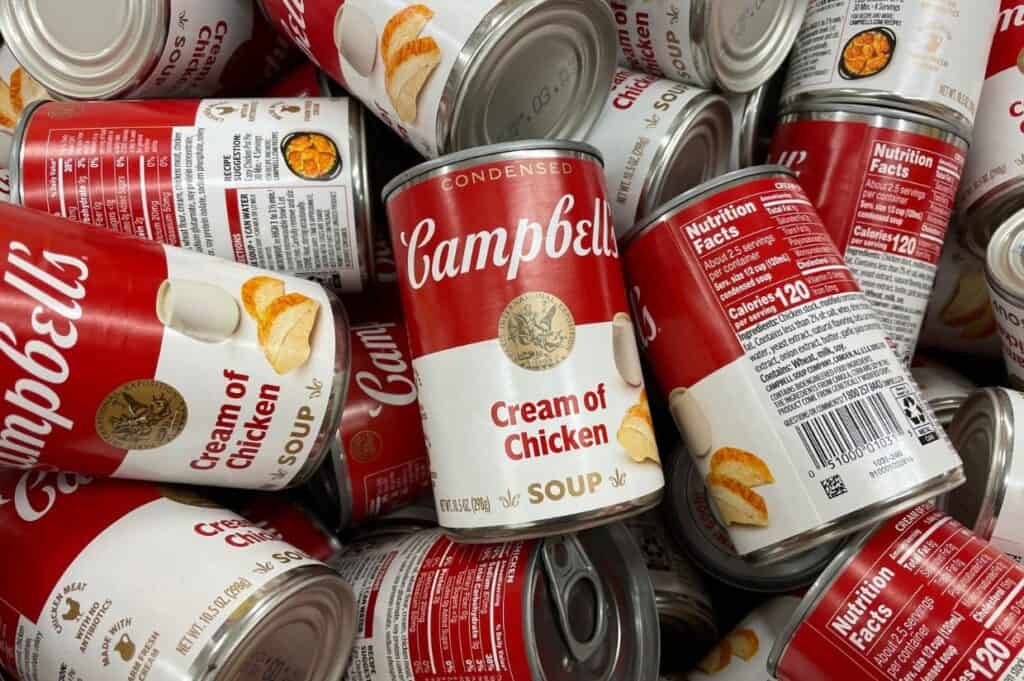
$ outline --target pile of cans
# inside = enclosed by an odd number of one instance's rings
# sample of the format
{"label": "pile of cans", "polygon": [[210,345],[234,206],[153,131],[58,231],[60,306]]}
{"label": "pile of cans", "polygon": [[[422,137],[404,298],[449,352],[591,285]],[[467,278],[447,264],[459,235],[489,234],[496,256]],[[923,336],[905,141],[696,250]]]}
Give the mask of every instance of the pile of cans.
{"label": "pile of cans", "polygon": [[18,681],[645,681],[1024,680],[1024,445],[1014,438],[1024,412],[1024,266],[1024,0],[147,0],[0,0],[0,617],[0,672]]}

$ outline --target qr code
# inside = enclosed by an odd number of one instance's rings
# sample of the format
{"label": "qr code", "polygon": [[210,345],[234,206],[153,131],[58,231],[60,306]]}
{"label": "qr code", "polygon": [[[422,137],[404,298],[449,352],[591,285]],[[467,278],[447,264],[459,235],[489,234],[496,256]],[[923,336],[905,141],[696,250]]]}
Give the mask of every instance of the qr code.
{"label": "qr code", "polygon": [[849,492],[841,476],[837,474],[829,477],[820,481],[821,485],[829,499],[834,499]]}

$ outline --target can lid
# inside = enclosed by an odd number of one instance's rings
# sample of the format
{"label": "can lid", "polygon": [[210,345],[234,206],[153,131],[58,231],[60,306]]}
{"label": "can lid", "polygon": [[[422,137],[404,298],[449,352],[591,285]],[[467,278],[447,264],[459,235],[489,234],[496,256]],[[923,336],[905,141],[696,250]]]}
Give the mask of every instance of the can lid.
{"label": "can lid", "polygon": [[548,538],[537,543],[531,579],[524,590],[524,637],[534,678],[549,681],[604,681],[608,679],[635,679],[639,681],[656,681],[658,671],[660,647],[657,633],[659,624],[653,589],[640,551],[628,530],[619,522],[576,534]]}
{"label": "can lid", "polygon": [[684,446],[679,445],[673,455],[674,462],[670,477],[670,493],[665,500],[671,530],[700,567],[716,579],[743,590],[770,593],[783,593],[808,585],[816,578],[839,550],[843,542],[837,541],[818,547],[789,559],[763,565],[756,565],[745,560],[737,554],[728,536],[728,532],[707,492],[699,470],[692,461],[691,456]]}
{"label": "can lid", "polygon": [[987,279],[991,287],[999,291],[1012,300],[1024,300],[1024,210],[1019,210],[1007,219],[995,230],[987,246],[985,257]]}
{"label": "can lid", "polygon": [[967,482],[946,494],[945,510],[954,518],[984,539],[990,538],[1005,497],[1009,470],[1013,455],[1014,437],[1014,413],[1007,390],[1002,388],[987,388],[974,392],[957,412],[949,429],[950,438],[963,461]]}
{"label": "can lid", "polygon": [[765,0],[741,2],[737,1],[723,2],[713,0],[708,3],[707,32],[707,44],[712,68],[717,82],[725,91],[737,93],[750,92],[769,80],[780,68],[787,57],[801,27],[808,4],[805,0]]}
{"label": "can lid", "polygon": [[827,95],[800,99],[787,103],[782,112],[783,117],[817,113],[855,116],[878,127],[893,127],[891,123],[887,125],[886,121],[900,121],[910,123],[921,127],[912,131],[944,139],[961,147],[966,151],[969,141],[964,135],[961,127],[939,117],[906,108],[901,108],[898,102],[868,95],[858,96]]}
{"label": "can lid", "polygon": [[972,203],[963,217],[965,246],[975,256],[985,260],[988,246],[995,232],[1013,215],[1024,208],[1024,177],[1016,177],[1003,182]]}
{"label": "can lid", "polygon": [[87,2],[69,3],[46,0],[12,0],[0,3],[0,31],[18,61],[44,88],[60,96],[76,99],[106,99],[124,95],[141,82],[156,64],[163,49],[169,26],[169,2],[154,2],[150,0],[91,0]]}
{"label": "can lid", "polygon": [[476,147],[453,153],[421,163],[399,174],[386,184],[382,192],[382,199],[387,202],[391,194],[398,192],[438,175],[453,171],[468,165],[500,160],[502,156],[524,152],[540,152],[544,151],[567,152],[574,152],[594,157],[598,162],[603,164],[603,157],[597,148],[587,143],[564,140],[522,140]]}

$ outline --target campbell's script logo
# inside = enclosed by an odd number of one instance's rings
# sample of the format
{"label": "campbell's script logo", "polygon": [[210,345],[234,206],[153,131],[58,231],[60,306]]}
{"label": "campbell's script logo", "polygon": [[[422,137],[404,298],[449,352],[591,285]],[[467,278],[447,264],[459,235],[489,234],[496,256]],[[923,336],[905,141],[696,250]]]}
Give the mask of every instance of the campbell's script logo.
{"label": "campbell's script logo", "polygon": [[420,289],[430,281],[439,282],[472,272],[493,268],[505,270],[506,279],[511,281],[517,278],[523,265],[543,256],[550,259],[559,259],[570,253],[580,257],[593,256],[619,257],[608,202],[599,198],[594,199],[591,217],[572,222],[566,218],[576,204],[575,196],[566,193],[557,202],[543,224],[527,217],[520,218],[514,230],[502,226],[435,241],[437,226],[434,218],[425,218],[418,222],[409,235],[404,230],[400,235],[401,243],[408,248],[406,263],[409,284],[414,289]]}
{"label": "campbell's script logo", "polygon": [[25,296],[21,301],[10,297],[5,308],[10,311],[30,311],[27,318],[17,323],[18,333],[5,321],[0,321],[0,351],[13,366],[5,366],[4,374],[11,377],[3,396],[4,410],[0,432],[0,465],[29,469],[37,465],[48,436],[56,429],[72,430],[74,422],[62,413],[62,399],[57,389],[70,378],[70,366],[64,354],[79,341],[75,322],[82,318],[83,311],[80,303],[86,296],[85,282],[89,275],[88,267],[81,258],[45,251],[35,255],[24,243],[10,242],[3,279],[5,296]]}
{"label": "campbell's script logo", "polygon": [[20,519],[26,522],[34,522],[43,518],[54,506],[59,495],[69,495],[75,492],[82,486],[91,482],[91,477],[70,473],[53,473],[46,471],[37,470],[25,472],[20,476],[12,494],[8,497],[0,492],[0,507],[13,503],[15,512]]}
{"label": "campbell's script logo", "polygon": [[368,397],[377,403],[370,410],[371,417],[376,417],[381,413],[383,405],[400,406],[410,405],[417,400],[417,389],[413,380],[406,375],[409,371],[409,364],[400,349],[392,334],[396,331],[398,325],[389,322],[358,327],[354,329],[354,333],[360,344],[369,355],[372,365],[379,373],[368,370],[360,370],[355,375],[356,384]]}
{"label": "campbell's script logo", "polygon": [[287,14],[278,21],[284,31],[305,54],[316,63],[316,57],[313,55],[305,21],[305,13],[304,0],[280,0]]}

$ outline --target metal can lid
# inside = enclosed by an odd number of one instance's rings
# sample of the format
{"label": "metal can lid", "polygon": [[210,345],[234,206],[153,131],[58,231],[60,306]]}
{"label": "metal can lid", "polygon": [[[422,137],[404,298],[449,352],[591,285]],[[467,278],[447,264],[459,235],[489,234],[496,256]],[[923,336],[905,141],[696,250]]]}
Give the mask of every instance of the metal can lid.
{"label": "metal can lid", "polygon": [[1013,455],[1014,439],[1014,413],[1007,390],[1002,388],[987,388],[976,391],[968,398],[957,412],[949,429],[949,436],[962,459],[967,480],[963,485],[949,492],[944,503],[944,511],[984,539],[991,537],[1006,493],[1008,475]]}
{"label": "metal can lid", "polygon": [[105,99],[124,95],[141,82],[158,61],[168,34],[170,2],[147,0],[93,0],[76,3],[57,3],[46,0],[13,0],[0,3],[0,31],[18,61],[44,88],[60,96],[76,99]]}
{"label": "metal can lid", "polygon": [[712,70],[719,85],[726,91],[737,93],[750,92],[769,80],[780,68],[787,57],[802,25],[808,3],[804,0],[763,0],[759,2],[724,2],[712,0],[708,2],[707,33],[707,44]]}
{"label": "metal can lid", "polygon": [[673,454],[674,466],[670,474],[670,494],[665,498],[671,529],[700,567],[716,579],[743,590],[770,593],[788,592],[810,584],[828,564],[843,544],[841,540],[820,546],[789,559],[764,565],[756,565],[745,560],[737,554],[706,490],[699,470],[694,464],[688,451],[681,444]]}
{"label": "metal can lid", "polygon": [[964,227],[964,242],[968,250],[978,258],[985,259],[988,246],[995,232],[1013,215],[1024,208],[1024,177],[1016,177],[1003,182],[976,200],[967,208],[962,220]]}
{"label": "metal can lid", "polygon": [[837,114],[855,117],[876,127],[894,127],[893,123],[904,122],[919,126],[910,130],[941,139],[956,144],[966,150],[969,142],[960,127],[940,117],[907,108],[901,108],[898,103],[878,97],[868,95],[848,96],[825,94],[827,95],[799,99],[788,103],[781,112],[784,119],[802,114]]}
{"label": "metal can lid", "polygon": [[1024,210],[1020,210],[1005,220],[994,232],[988,244],[985,257],[987,278],[990,286],[1012,300],[1024,301]]}
{"label": "metal can lid", "polygon": [[603,157],[597,148],[582,142],[563,140],[522,140],[476,147],[453,153],[421,163],[401,173],[387,183],[382,191],[382,198],[386,203],[392,194],[406,189],[437,175],[444,174],[468,165],[500,160],[504,156],[526,152],[540,152],[547,151],[576,153],[590,156],[603,165]]}
{"label": "metal can lid", "polygon": [[602,681],[606,679],[634,679],[638,681],[655,681],[658,675],[659,659],[659,622],[654,592],[639,548],[628,530],[619,522],[575,534],[551,537],[536,543],[530,579],[524,588],[524,635],[534,678],[549,681]]}

